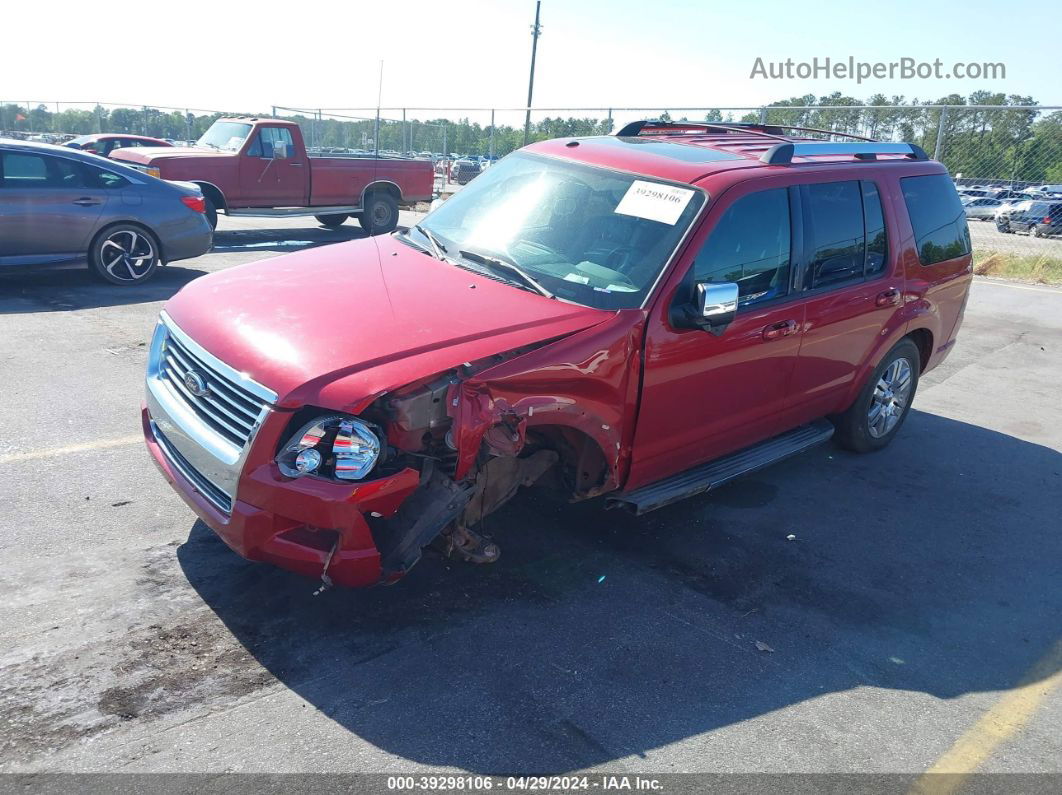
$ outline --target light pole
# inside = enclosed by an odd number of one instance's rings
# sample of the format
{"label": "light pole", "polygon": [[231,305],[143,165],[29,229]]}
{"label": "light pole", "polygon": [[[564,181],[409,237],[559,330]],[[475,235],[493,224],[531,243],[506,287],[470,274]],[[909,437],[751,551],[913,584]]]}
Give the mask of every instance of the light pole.
{"label": "light pole", "polygon": [[533,43],[531,60],[529,84],[525,122],[523,143],[526,147],[529,141],[530,118],[533,92],[535,66],[537,50],[537,42],[541,32],[540,15],[541,0],[536,0],[536,13],[534,25],[532,29],[533,35]]}

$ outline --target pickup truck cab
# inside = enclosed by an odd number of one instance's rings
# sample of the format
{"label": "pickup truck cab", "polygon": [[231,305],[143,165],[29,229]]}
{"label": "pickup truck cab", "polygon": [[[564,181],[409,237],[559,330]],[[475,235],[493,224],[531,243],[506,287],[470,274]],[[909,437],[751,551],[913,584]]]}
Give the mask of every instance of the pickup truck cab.
{"label": "pickup truck cab", "polygon": [[218,211],[233,215],[268,217],[315,216],[320,223],[334,228],[353,215],[370,234],[384,234],[397,228],[399,207],[430,200],[434,189],[434,174],[430,164],[414,160],[347,155],[309,156],[298,124],[287,121],[257,118],[218,119],[192,148],[140,149],[118,149],[111,156],[156,177],[198,184],[207,201],[207,218],[216,227]]}
{"label": "pickup truck cab", "polygon": [[961,204],[945,169],[915,145],[859,140],[839,143],[793,137],[774,126],[640,121],[611,136],[541,141],[505,158],[406,232],[310,250],[208,275],[191,283],[166,304],[150,348],[143,428],[153,460],[189,506],[239,554],[350,587],[392,582],[407,572],[430,543],[470,561],[493,562],[500,546],[480,533],[482,519],[527,485],[554,489],[573,501],[606,495],[606,503],[640,515],[831,439],[862,453],[882,449],[902,429],[921,375],[943,361],[955,343],[972,277],[969,233]]}

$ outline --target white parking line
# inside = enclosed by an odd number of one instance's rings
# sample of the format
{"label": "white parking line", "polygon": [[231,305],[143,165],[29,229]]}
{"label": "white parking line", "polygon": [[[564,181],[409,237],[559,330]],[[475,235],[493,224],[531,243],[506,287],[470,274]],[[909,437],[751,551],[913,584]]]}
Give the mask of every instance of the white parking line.
{"label": "white parking line", "polygon": [[1062,295],[1062,290],[1044,287],[1038,287],[1030,285],[1018,284],[1005,282],[984,280],[979,280],[974,283],[992,286],[1005,287],[1009,288],[1056,295]]}
{"label": "white parking line", "polygon": [[23,461],[54,457],[68,454],[129,446],[143,442],[143,435],[138,434],[133,435],[71,445],[19,453],[0,454],[0,465]]}

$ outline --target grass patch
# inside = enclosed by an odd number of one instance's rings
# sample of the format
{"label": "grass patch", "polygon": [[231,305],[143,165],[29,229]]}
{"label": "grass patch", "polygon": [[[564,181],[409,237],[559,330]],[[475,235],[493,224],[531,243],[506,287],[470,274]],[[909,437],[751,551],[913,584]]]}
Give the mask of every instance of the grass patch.
{"label": "grass patch", "polygon": [[1020,254],[1007,252],[974,250],[974,273],[978,275],[1021,280],[1046,284],[1062,284],[1062,257],[1033,254]]}

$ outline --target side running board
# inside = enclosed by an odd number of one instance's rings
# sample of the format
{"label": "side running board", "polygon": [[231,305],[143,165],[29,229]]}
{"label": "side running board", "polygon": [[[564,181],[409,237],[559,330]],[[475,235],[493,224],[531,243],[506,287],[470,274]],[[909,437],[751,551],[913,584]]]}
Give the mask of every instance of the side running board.
{"label": "side running board", "polygon": [[622,507],[638,515],[657,509],[694,495],[706,492],[736,478],[753,472],[825,442],[833,435],[834,427],[828,420],[821,420],[795,429],[734,453],[629,492],[616,493],[608,498],[606,504],[608,508]]}

